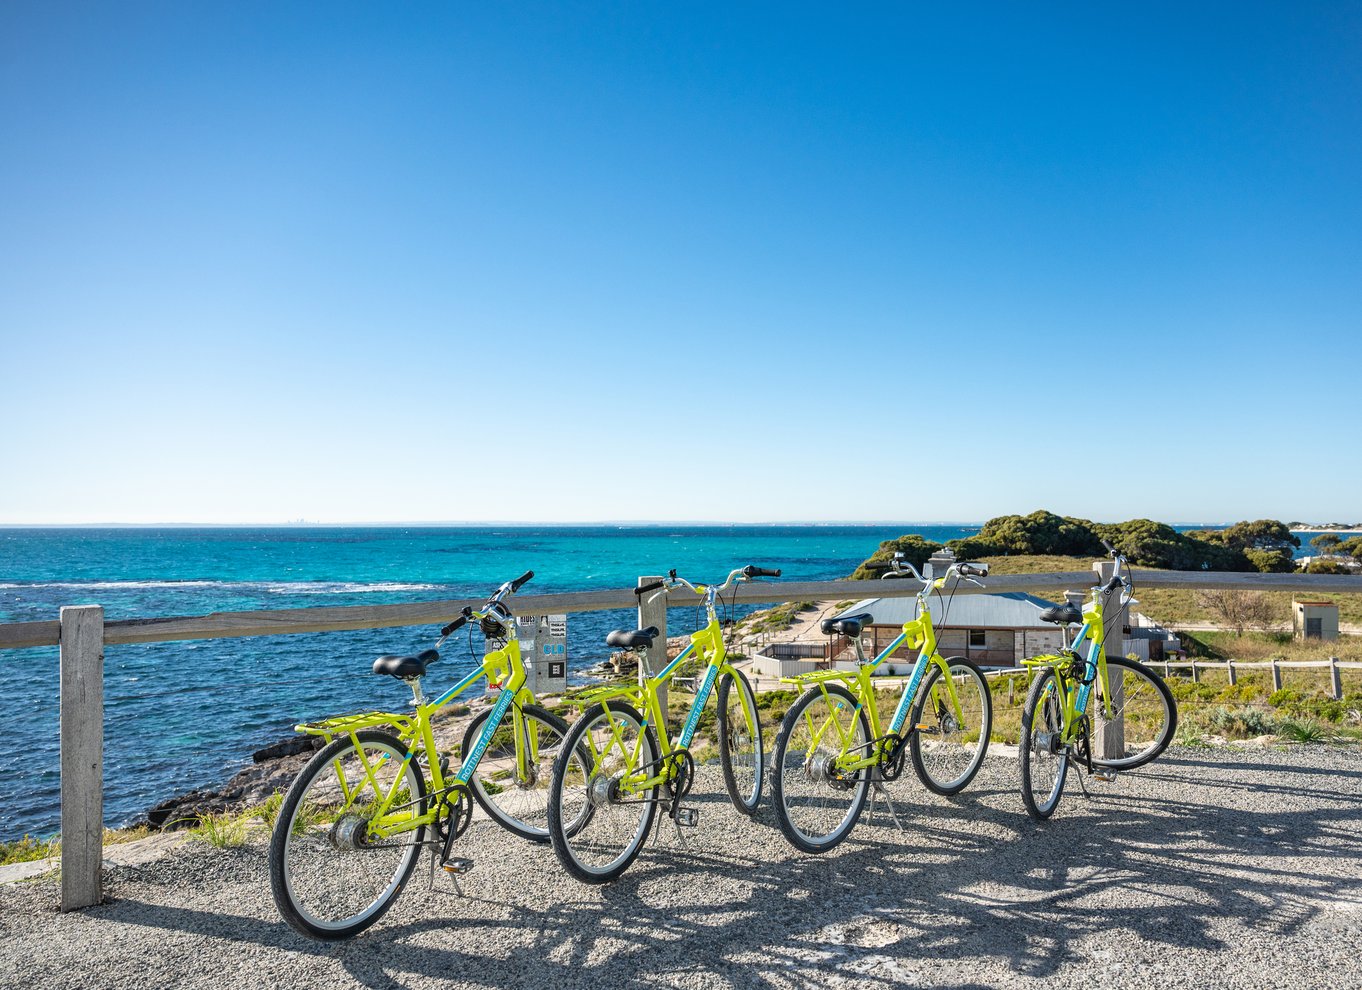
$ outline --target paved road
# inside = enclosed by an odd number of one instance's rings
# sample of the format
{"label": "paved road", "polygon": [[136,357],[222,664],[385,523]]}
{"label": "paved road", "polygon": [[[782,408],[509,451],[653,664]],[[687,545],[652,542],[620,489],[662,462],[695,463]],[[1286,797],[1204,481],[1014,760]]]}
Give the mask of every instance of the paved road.
{"label": "paved road", "polygon": [[[1100,787],[1089,801],[1072,788],[1054,821],[1041,825],[1027,819],[1015,790],[1016,761],[992,757],[974,788],[957,800],[931,798],[910,779],[896,784],[905,835],[880,816],[837,851],[821,858],[796,855],[782,840],[767,811],[753,824],[715,799],[700,802],[702,827],[684,852],[666,834],[619,883],[602,889],[580,886],[561,873],[550,851],[517,843],[488,824],[474,825],[463,848],[479,862],[462,899],[414,883],[380,925],[347,944],[327,946],[298,937],[280,921],[269,898],[264,842],[225,852],[190,844],[153,863],[114,868],[108,878],[112,902],[83,913],[59,916],[51,879],[0,886],[0,986],[85,987],[523,987],[757,987],[829,990],[845,987],[1354,987],[1362,985],[1362,753],[1311,748],[1291,750],[1174,750],[1152,769]],[[717,781],[702,778],[695,789],[718,793]]]}

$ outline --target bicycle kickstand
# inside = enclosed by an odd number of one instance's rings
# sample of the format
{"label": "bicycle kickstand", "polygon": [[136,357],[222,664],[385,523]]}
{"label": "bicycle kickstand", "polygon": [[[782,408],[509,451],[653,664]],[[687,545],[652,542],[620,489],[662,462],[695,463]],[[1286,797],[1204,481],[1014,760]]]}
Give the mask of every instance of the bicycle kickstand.
{"label": "bicycle kickstand", "polygon": [[888,791],[880,780],[872,777],[872,785],[869,817],[873,819],[877,798],[882,797],[886,807],[893,821],[901,832],[907,832],[897,813]]}

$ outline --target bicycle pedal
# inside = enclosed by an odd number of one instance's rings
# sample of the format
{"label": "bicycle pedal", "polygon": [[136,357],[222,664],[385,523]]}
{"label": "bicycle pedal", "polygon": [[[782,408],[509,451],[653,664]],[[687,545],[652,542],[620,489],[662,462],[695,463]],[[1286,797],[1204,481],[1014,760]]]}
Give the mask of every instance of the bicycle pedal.
{"label": "bicycle pedal", "polygon": [[1117,777],[1117,771],[1095,770],[1092,775],[1095,780],[1102,782],[1108,783],[1116,781]]}
{"label": "bicycle pedal", "polygon": [[699,814],[697,809],[685,808],[677,808],[674,817],[678,825],[686,827],[693,827],[698,826]]}
{"label": "bicycle pedal", "polygon": [[452,858],[441,862],[441,868],[448,873],[455,875],[462,875],[471,872],[475,864],[471,859],[461,858]]}

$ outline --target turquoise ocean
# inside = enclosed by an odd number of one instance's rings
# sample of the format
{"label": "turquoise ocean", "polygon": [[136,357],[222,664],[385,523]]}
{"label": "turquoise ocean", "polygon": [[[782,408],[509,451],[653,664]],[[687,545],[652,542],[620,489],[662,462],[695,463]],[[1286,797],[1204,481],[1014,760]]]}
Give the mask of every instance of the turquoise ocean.
{"label": "turquoise ocean", "polygon": [[[0,529],[0,622],[53,619],[62,605],[100,603],[111,619],[202,614],[215,611],[399,602],[480,596],[530,568],[537,574],[525,594],[633,586],[637,576],[675,569],[696,581],[715,581],[748,562],[782,569],[785,580],[824,580],[844,577],[883,540],[914,531],[939,541],[970,535],[979,527],[894,524],[850,526],[396,527]],[[369,672],[374,655],[428,648],[438,634],[433,626],[381,630],[107,647],[105,662],[105,812],[108,825],[129,823],[159,801],[191,789],[220,785],[249,761],[252,751],[286,736],[297,721],[360,708],[401,706],[410,698],[404,685]],[[0,682],[16,744],[0,755],[0,840],[55,833],[59,825],[57,650],[0,651]],[[573,614],[569,619],[569,670],[577,674],[608,656],[602,639],[611,628],[633,625],[632,611]],[[431,687],[452,682],[477,662],[466,641],[450,639],[429,679]],[[695,611],[677,608],[669,620],[674,629],[688,628]]]}

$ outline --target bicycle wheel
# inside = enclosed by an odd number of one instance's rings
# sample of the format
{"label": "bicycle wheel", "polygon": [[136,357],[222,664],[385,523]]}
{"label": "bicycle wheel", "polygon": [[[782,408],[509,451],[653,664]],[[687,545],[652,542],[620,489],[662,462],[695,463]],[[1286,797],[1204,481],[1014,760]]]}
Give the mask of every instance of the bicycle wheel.
{"label": "bicycle wheel", "polygon": [[547,809],[549,835],[555,852],[565,869],[582,882],[597,884],[617,879],[634,860],[645,842],[656,813],[658,784],[640,791],[630,786],[631,779],[645,779],[661,773],[656,740],[636,709],[620,700],[591,706],[567,733],[554,766]]}
{"label": "bicycle wheel", "polygon": [[[1163,752],[1172,741],[1177,725],[1177,706],[1170,690],[1160,677],[1141,663],[1125,658],[1109,658],[1107,662],[1108,680],[1111,684],[1113,721],[1107,724],[1104,718],[1105,704],[1101,697],[1101,678],[1097,682],[1092,712],[1094,719],[1093,744],[1093,765],[1119,770],[1136,768],[1147,764]],[[1120,754],[1098,758],[1098,752],[1112,752]]]}
{"label": "bicycle wheel", "polygon": [[1061,797],[1067,773],[1069,756],[1068,750],[1060,744],[1063,727],[1063,717],[1058,684],[1054,670],[1046,668],[1037,675],[1027,695],[1022,716],[1019,750],[1022,798],[1029,813],[1036,819],[1046,819],[1052,815]]}
{"label": "bicycle wheel", "polygon": [[419,857],[426,826],[400,831],[404,822],[425,815],[426,785],[404,742],[387,733],[370,729],[334,740],[314,756],[289,788],[275,823],[269,854],[272,893],[281,915],[299,932],[319,939],[336,940],[353,936],[378,920],[401,893]]}
{"label": "bicycle wheel", "polygon": [[753,815],[760,802],[764,774],[762,730],[754,693],[742,672],[734,670],[723,675],[718,685],[718,706],[717,737],[726,789],[735,807],[744,814]]}
{"label": "bicycle wheel", "polygon": [[[560,718],[535,704],[521,707],[521,731],[517,735],[513,713],[508,710],[468,781],[477,803],[499,824],[517,836],[539,842],[548,842],[547,806],[552,770],[569,726]],[[486,709],[470,722],[465,734],[461,753],[466,755],[472,752],[493,710]]]}
{"label": "bicycle wheel", "polygon": [[983,762],[989,743],[992,720],[991,693],[987,682],[979,668],[967,659],[957,657],[946,660],[957,707],[953,701],[941,668],[933,662],[911,711],[911,756],[917,776],[930,791],[947,796],[957,794],[973,779]]}
{"label": "bicycle wheel", "polygon": [[849,689],[833,684],[807,690],[787,712],[776,742],[773,758],[772,793],[777,820],[786,839],[799,850],[811,853],[827,852],[843,841],[855,825],[865,805],[870,785],[870,770],[863,769],[846,778],[837,768],[839,757],[864,758],[869,752],[871,739],[868,722]]}

